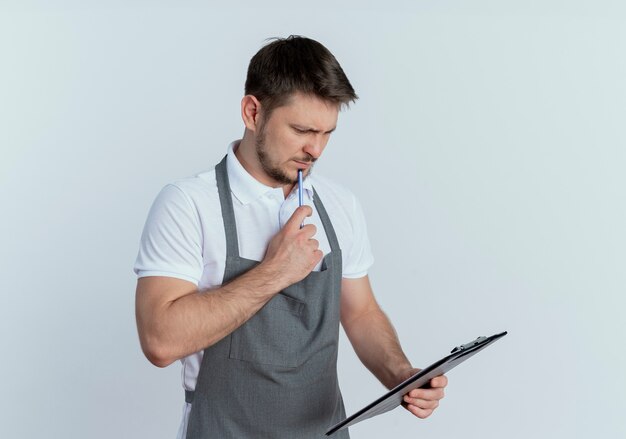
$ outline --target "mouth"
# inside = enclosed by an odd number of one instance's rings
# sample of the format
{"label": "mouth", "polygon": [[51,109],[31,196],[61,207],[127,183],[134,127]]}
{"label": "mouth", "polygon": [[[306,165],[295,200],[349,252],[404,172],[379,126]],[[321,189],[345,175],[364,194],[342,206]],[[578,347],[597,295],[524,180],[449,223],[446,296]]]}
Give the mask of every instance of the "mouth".
{"label": "mouth", "polygon": [[303,162],[305,161],[294,160],[297,165],[298,169],[304,169],[302,170],[308,169],[311,165],[312,167],[313,162],[311,161]]}

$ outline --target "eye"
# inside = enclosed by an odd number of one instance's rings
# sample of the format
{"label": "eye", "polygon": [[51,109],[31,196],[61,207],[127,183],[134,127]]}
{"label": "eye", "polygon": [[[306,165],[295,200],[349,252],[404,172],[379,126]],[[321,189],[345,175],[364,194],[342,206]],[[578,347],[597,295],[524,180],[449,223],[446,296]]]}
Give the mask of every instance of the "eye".
{"label": "eye", "polygon": [[292,128],[294,129],[296,133],[301,134],[305,134],[309,131],[295,127]]}

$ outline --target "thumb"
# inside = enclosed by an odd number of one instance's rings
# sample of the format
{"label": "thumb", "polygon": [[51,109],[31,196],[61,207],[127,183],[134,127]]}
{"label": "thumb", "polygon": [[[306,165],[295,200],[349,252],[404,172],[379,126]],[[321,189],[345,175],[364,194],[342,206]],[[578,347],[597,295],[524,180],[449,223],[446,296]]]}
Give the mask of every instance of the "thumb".
{"label": "thumb", "polygon": [[299,230],[301,225],[305,219],[307,217],[311,216],[313,211],[311,207],[307,205],[304,205],[297,208],[294,212],[290,218],[286,223],[283,229],[294,230]]}

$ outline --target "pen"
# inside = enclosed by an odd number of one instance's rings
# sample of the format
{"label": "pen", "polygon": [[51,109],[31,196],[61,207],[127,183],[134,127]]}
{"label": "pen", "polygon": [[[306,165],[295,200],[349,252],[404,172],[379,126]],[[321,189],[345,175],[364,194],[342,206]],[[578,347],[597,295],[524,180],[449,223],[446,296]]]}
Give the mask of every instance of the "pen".
{"label": "pen", "polygon": [[300,208],[303,204],[302,185],[302,170],[298,170],[298,190],[299,206]]}
{"label": "pen", "polygon": [[[299,206],[300,208],[303,204],[302,184],[302,171],[300,168],[298,171],[298,198]],[[300,226],[300,228],[302,228],[304,224],[303,222]]]}

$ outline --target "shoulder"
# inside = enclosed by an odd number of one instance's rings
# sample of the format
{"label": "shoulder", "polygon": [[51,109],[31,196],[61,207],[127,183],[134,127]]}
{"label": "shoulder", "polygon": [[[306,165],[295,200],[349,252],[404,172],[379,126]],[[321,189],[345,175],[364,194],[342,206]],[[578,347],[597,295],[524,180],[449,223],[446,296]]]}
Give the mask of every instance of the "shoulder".
{"label": "shoulder", "polygon": [[221,211],[214,169],[185,178],[181,178],[165,185],[155,198],[149,213],[149,222],[157,224],[164,222],[178,223],[184,221],[198,229],[205,223],[210,223],[214,216],[221,216]]}
{"label": "shoulder", "polygon": [[192,208],[197,211],[208,203],[211,204],[212,201],[219,202],[219,199],[215,177],[215,170],[211,169],[192,176],[176,180],[166,185],[162,190],[158,198],[164,202],[180,202],[185,201]]}
{"label": "shoulder", "polygon": [[180,179],[174,181],[168,185],[176,188],[181,192],[190,197],[194,198],[200,196],[204,196],[217,193],[217,186],[215,176],[215,169],[211,169],[197,174],[196,175]]}

